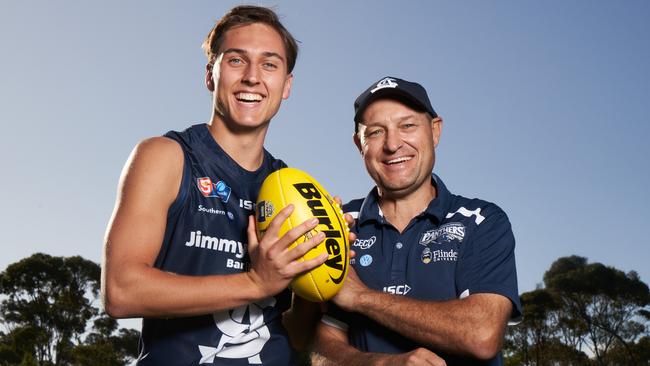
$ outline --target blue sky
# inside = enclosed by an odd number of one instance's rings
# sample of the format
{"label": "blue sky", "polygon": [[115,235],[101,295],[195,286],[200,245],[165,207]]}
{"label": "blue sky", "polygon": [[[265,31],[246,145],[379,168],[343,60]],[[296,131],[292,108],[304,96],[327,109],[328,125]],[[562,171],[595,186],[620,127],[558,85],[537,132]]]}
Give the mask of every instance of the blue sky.
{"label": "blue sky", "polygon": [[[427,88],[434,107],[445,121],[435,169],[453,193],[494,201],[509,214],[516,237],[520,292],[533,290],[555,258],[575,254],[624,270],[637,270],[645,282],[650,283],[650,242],[645,232],[650,205],[649,144],[645,141],[650,132],[650,2],[639,0],[615,1],[477,1],[419,1],[399,2],[380,1],[336,2],[261,1],[254,4],[273,5],[301,46],[291,95],[273,121],[266,146],[275,156],[315,176],[328,190],[346,200],[366,195],[372,185],[352,140],[353,99],[372,82],[388,75],[418,81]],[[3,1],[0,16],[0,122],[2,126],[0,200],[3,206],[0,215],[0,268],[39,251],[55,255],[78,255],[100,262],[104,231],[112,210],[120,171],[133,146],[144,138],[209,120],[211,96],[203,85],[205,59],[199,45],[216,20],[239,1],[129,1],[93,2],[79,1]]]}

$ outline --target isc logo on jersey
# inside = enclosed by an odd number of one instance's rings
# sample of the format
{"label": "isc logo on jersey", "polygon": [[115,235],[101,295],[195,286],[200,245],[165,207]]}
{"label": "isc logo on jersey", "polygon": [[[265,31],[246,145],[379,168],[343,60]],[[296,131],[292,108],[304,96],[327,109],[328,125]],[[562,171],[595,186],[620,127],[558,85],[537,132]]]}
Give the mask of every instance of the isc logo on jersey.
{"label": "isc logo on jersey", "polygon": [[202,177],[197,179],[197,187],[204,197],[217,197],[221,199],[224,203],[228,202],[231,192],[231,188],[223,181],[217,181],[217,183],[213,183],[210,177]]}

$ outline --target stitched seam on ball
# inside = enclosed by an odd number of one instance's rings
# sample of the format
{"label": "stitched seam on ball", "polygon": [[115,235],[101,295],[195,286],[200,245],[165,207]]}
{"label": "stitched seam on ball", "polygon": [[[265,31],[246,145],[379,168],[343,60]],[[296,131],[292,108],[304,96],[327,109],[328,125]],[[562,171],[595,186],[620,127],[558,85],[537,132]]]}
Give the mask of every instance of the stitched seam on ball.
{"label": "stitched seam on ball", "polygon": [[[285,195],[284,189],[279,189],[282,202],[282,209],[286,208],[287,202]],[[283,187],[282,183],[281,174],[283,169],[282,169],[278,171],[277,178],[277,183],[278,187]],[[293,211],[292,213],[287,219],[290,227],[289,230],[291,230],[294,226],[292,220]],[[287,169],[291,169],[289,168],[284,168]],[[295,206],[294,209],[295,211]]]}
{"label": "stitched seam on ball", "polygon": [[308,273],[310,280],[319,297],[320,302],[321,301],[325,301],[325,297],[316,283],[316,282],[312,274],[313,273]]}

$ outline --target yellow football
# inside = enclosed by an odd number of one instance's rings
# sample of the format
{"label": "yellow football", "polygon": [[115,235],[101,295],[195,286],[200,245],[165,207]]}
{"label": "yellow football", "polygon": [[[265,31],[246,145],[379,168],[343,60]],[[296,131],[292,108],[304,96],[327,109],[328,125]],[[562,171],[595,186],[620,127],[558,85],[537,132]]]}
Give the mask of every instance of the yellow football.
{"label": "yellow football", "polygon": [[326,262],[310,271],[296,277],[291,283],[291,289],[300,296],[308,300],[318,302],[327,301],[336,294],[342,285],[347,274],[349,258],[349,229],[343,217],[343,213],[340,207],[320,184],[308,174],[295,168],[283,168],[269,175],[262,184],[256,204],[256,225],[258,236],[262,237],[266,231],[271,221],[281,209],[290,204],[294,204],[294,210],[281,227],[279,237],[294,227],[313,217],[319,218],[319,224],[312,230],[291,244],[291,248],[301,244],[319,232],[324,232],[326,236],[325,240],[304,255],[300,260],[308,260],[316,257],[323,253],[328,253],[328,258]]}

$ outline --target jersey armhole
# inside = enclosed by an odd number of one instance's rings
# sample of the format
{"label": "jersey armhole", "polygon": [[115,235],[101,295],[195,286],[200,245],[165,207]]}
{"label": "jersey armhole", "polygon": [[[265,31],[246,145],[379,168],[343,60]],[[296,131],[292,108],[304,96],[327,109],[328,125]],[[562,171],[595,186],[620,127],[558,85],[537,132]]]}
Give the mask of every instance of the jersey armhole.
{"label": "jersey armhole", "polygon": [[183,161],[182,176],[178,192],[176,197],[170,206],[168,210],[168,219],[178,212],[182,206],[186,199],[188,195],[188,189],[191,177],[190,168],[190,164],[188,155],[185,150],[179,142],[174,139],[169,138],[178,144],[183,154]]}

